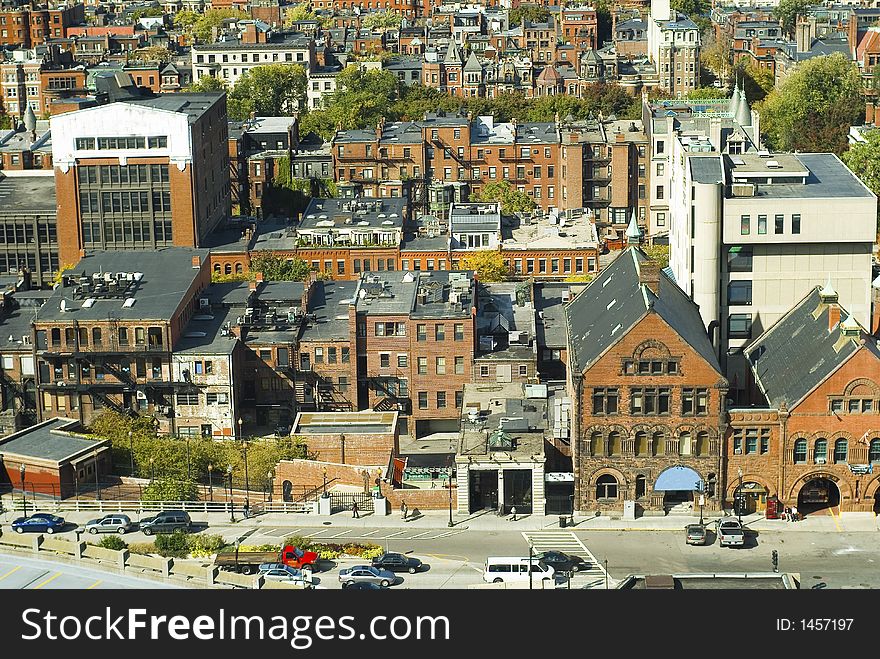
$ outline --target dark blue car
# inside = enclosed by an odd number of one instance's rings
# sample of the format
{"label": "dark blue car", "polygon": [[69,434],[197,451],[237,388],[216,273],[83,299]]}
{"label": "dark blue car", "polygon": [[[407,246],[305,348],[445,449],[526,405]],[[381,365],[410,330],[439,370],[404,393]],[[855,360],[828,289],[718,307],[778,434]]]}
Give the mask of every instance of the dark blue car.
{"label": "dark blue car", "polygon": [[45,513],[37,513],[27,517],[21,517],[14,520],[11,525],[12,529],[18,533],[33,532],[52,534],[63,529],[65,522],[63,518],[53,515]]}

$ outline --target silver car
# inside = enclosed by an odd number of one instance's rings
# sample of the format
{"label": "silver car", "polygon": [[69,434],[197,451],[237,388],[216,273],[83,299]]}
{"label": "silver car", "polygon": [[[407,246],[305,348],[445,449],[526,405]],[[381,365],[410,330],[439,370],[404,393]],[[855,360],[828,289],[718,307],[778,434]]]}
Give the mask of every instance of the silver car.
{"label": "silver car", "polygon": [[359,565],[341,570],[339,574],[339,580],[343,587],[346,588],[358,583],[372,583],[380,586],[386,588],[395,582],[396,578],[395,574],[387,570],[378,568],[368,565]]}
{"label": "silver car", "polygon": [[113,532],[123,534],[131,530],[132,526],[132,521],[127,515],[121,514],[110,514],[98,519],[90,520],[84,524],[83,530],[92,534],[107,532]]}

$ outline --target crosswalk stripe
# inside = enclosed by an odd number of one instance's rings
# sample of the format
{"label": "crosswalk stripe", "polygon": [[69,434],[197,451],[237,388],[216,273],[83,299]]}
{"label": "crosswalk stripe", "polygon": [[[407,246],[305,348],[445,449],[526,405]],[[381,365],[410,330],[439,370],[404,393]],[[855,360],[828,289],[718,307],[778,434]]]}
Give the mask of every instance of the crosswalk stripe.
{"label": "crosswalk stripe", "polygon": [[589,550],[573,532],[561,531],[554,532],[522,532],[523,537],[537,552],[553,550],[560,551],[583,558],[589,562],[591,568],[577,573],[578,575],[595,577],[600,576],[604,579],[606,573],[604,568]]}

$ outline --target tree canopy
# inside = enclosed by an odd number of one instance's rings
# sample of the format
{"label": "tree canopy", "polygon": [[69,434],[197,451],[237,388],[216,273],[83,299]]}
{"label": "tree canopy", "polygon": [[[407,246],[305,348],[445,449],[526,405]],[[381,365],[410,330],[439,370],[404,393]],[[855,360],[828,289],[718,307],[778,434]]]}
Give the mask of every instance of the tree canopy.
{"label": "tree canopy", "polygon": [[381,30],[394,29],[399,28],[402,23],[402,16],[397,12],[390,10],[369,13],[363,20],[362,25],[364,28]]}
{"label": "tree canopy", "polygon": [[525,193],[517,190],[506,181],[491,181],[482,187],[478,193],[473,195],[474,201],[489,202],[501,202],[501,214],[510,215],[517,213],[530,213],[536,205],[532,198]]}
{"label": "tree canopy", "polygon": [[252,273],[261,272],[265,280],[272,281],[305,281],[311,273],[311,268],[307,262],[297,257],[288,259],[268,253],[259,253],[251,258],[250,269]]}
{"label": "tree canopy", "polygon": [[194,82],[185,90],[189,92],[205,92],[228,91],[228,84],[223,80],[213,76],[204,76],[196,82]]}
{"label": "tree canopy", "polygon": [[549,18],[550,14],[549,10],[545,7],[532,4],[522,4],[517,7],[509,11],[509,22],[510,26],[522,25],[523,19],[533,23],[540,23],[544,22]]}
{"label": "tree canopy", "polygon": [[505,280],[509,274],[509,267],[505,264],[504,259],[500,251],[494,250],[476,250],[471,252],[461,260],[461,268],[465,270],[473,270],[476,274],[478,280],[484,282],[496,282]]}
{"label": "tree canopy", "polygon": [[[215,27],[219,28],[227,19],[246,20],[251,19],[248,13],[229,8],[212,9],[200,14],[196,14],[196,19],[189,29],[194,36],[199,40],[203,42],[210,42],[212,39],[212,32]],[[188,15],[183,18],[187,22],[192,20]],[[177,17],[184,12],[180,12],[174,17],[177,25]]]}
{"label": "tree canopy", "polygon": [[851,125],[861,123],[864,118],[861,79],[857,66],[840,53],[812,58],[799,65],[779,87],[774,89],[758,106],[763,128],[773,149],[784,151],[833,152],[840,154],[847,148],[847,134]]}
{"label": "tree canopy", "polygon": [[814,0],[780,0],[779,4],[772,10],[772,16],[779,20],[786,33],[792,33],[796,24],[798,15],[803,15],[811,5],[816,4]]}
{"label": "tree canopy", "polygon": [[[851,145],[849,150],[840,155],[843,161],[871,191],[880,196],[880,132],[873,130],[865,134],[865,142]],[[880,216],[878,216],[877,232],[880,236]]]}
{"label": "tree canopy", "polygon": [[240,77],[228,95],[228,113],[231,119],[244,120],[254,113],[259,116],[288,116],[298,111],[303,103],[306,92],[307,76],[304,67],[298,64],[274,63],[251,68]]}

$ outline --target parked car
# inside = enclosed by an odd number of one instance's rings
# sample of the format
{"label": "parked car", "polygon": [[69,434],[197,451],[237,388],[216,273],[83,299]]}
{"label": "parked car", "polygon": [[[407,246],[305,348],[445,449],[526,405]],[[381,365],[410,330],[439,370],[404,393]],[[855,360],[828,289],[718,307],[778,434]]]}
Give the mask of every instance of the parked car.
{"label": "parked car", "polygon": [[297,569],[281,563],[264,563],[259,566],[259,572],[266,580],[290,582],[295,583],[300,583],[307,588],[312,588],[312,572],[310,571]]}
{"label": "parked car", "polygon": [[347,584],[343,583],[342,587],[345,589],[354,590],[383,590],[383,587],[378,584],[365,581],[360,582],[355,582]]}
{"label": "parked car", "polygon": [[737,518],[731,517],[720,519],[718,526],[718,537],[720,546],[744,546],[744,531],[741,524]]}
{"label": "parked car", "polygon": [[522,583],[532,581],[537,582],[549,582],[555,579],[555,568],[529,557],[490,557],[486,558],[486,563],[483,575],[483,580],[488,583],[503,583],[518,582]]}
{"label": "parked car", "polygon": [[154,516],[140,520],[139,525],[140,530],[146,535],[151,535],[155,533],[169,533],[180,530],[186,532],[191,529],[192,523],[190,516],[187,512],[180,510],[163,511]]}
{"label": "parked car", "polygon": [[376,584],[385,589],[395,582],[396,578],[394,574],[387,570],[374,567],[370,565],[358,565],[341,570],[339,574],[339,580],[343,587],[349,587],[354,584],[367,582]]}
{"label": "parked car", "polygon": [[111,514],[97,519],[93,519],[86,522],[82,528],[83,531],[95,534],[105,532],[114,532],[123,534],[131,530],[132,526],[132,521],[127,515],[121,514]]}
{"label": "parked car", "polygon": [[705,526],[701,524],[690,524],[685,527],[686,533],[686,544],[691,545],[705,545],[707,541],[707,532]]}
{"label": "parked car", "polygon": [[389,570],[393,572],[404,571],[414,574],[422,568],[423,564],[421,560],[398,553],[385,553],[380,556],[372,560],[372,566],[377,568]]}
{"label": "parked car", "polygon": [[551,567],[557,572],[576,572],[588,569],[590,564],[582,558],[557,551],[550,551],[542,552],[535,555],[534,559],[543,564]]}
{"label": "parked car", "polygon": [[32,532],[52,534],[61,531],[66,523],[63,518],[51,514],[43,513],[36,513],[28,517],[20,517],[14,520],[11,525],[12,529],[17,533]]}

